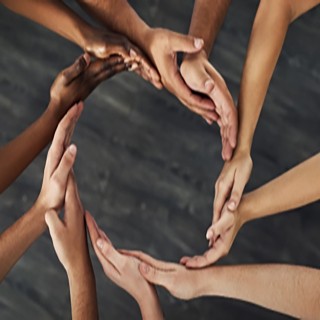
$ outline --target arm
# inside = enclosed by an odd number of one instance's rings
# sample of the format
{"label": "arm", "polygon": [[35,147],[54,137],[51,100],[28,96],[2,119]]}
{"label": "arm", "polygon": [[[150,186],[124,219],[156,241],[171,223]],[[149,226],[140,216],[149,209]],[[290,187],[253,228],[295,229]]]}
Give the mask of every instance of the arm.
{"label": "arm", "polygon": [[243,225],[252,220],[283,212],[309,204],[320,199],[320,183],[319,179],[320,173],[320,154],[318,154],[261,187],[243,196],[242,200],[238,208],[234,211],[229,210],[227,206],[224,206],[220,220],[208,229],[207,238],[212,246],[203,256],[197,256],[192,258],[184,257],[180,261],[188,267],[195,268],[202,267],[213,263],[228,253],[238,232]]}
{"label": "arm", "polygon": [[147,320],[162,320],[164,319],[160,304],[155,287],[146,281],[141,275],[139,271],[139,267],[140,261],[136,258],[125,255],[115,249],[107,236],[97,225],[93,217],[86,211],[86,221],[91,240],[91,243],[107,277],[109,277],[112,281],[125,290],[136,300],[139,305],[141,311],[142,319]]}
{"label": "arm", "polygon": [[49,228],[50,233],[56,253],[67,274],[69,282],[71,303],[72,315],[73,320],[98,320],[98,311],[96,291],[95,278],[88,249],[85,224],[84,213],[73,174],[69,176],[66,192],[65,199],[64,217],[63,221],[60,220],[56,211],[52,210],[48,211],[45,216],[45,220]]}
{"label": "arm", "polygon": [[60,73],[51,88],[51,97],[49,105],[46,111],[35,122],[16,138],[4,146],[0,148],[0,193],[4,191],[23,171],[43,149],[51,140],[58,124],[65,114],[74,103],[84,100],[95,88],[99,84],[104,80],[112,76],[116,73],[123,71],[126,67],[121,58],[117,57],[96,61],[90,64],[90,59],[87,53],[76,60],[74,64]]}
{"label": "arm", "polygon": [[217,121],[217,116],[214,110],[214,105],[210,99],[194,94],[184,81],[178,68],[176,58],[177,52],[193,53],[198,52],[202,49],[203,44],[203,40],[190,36],[183,35],[163,29],[155,28],[150,28],[138,15],[130,5],[127,0],[77,0],[84,9],[104,25],[114,31],[123,34],[144,51],[157,68],[159,72],[163,85],[181,101],[186,106],[191,110],[213,121]]}
{"label": "arm", "polygon": [[320,271],[315,269],[297,266],[271,264],[265,265],[221,266],[197,270],[191,270],[177,264],[163,262],[155,259],[143,253],[129,251],[126,253],[143,261],[140,267],[141,274],[150,282],[154,284],[163,286],[174,296],[181,299],[191,299],[203,296],[216,296],[237,299],[252,303],[301,319],[317,319],[320,313],[320,306],[319,302],[320,296]]}
{"label": "arm", "polygon": [[217,181],[215,189],[214,210],[214,214],[213,223],[218,221],[223,207],[226,201],[230,210],[235,210],[239,204],[244,188],[250,177],[252,169],[252,162],[250,154],[252,142],[255,130],[269,85],[273,73],[284,42],[289,25],[298,17],[318,4],[320,0],[307,0],[302,2],[299,0],[261,0],[253,26],[241,81],[239,101],[239,127],[237,147],[231,161],[225,163],[224,167]]}
{"label": "arm", "polygon": [[63,202],[67,179],[76,157],[76,150],[75,146],[71,146],[64,150],[69,144],[73,130],[77,120],[80,115],[82,110],[82,105],[71,108],[70,110],[60,123],[55,134],[52,145],[49,150],[47,159],[41,191],[33,207],[14,224],[3,233],[0,238],[0,281],[2,281],[6,275],[23,254],[29,247],[45,230],[45,223],[44,216],[47,209],[54,208],[60,208]]}

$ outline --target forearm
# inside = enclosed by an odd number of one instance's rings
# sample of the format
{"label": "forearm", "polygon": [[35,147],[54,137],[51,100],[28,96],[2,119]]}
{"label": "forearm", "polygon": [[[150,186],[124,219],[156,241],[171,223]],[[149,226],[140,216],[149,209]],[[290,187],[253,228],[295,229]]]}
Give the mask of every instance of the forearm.
{"label": "forearm", "polygon": [[148,25],[144,22],[130,5],[127,0],[77,0],[78,3],[92,16],[109,29],[115,32],[122,34],[145,51],[146,51],[146,34],[150,29]]}
{"label": "forearm", "polygon": [[139,301],[137,300],[138,303],[140,308],[141,314],[143,320],[163,320],[164,318],[158,296],[155,288],[151,288],[152,292],[148,293],[150,294],[145,294],[143,298]]}
{"label": "forearm", "polygon": [[[82,266],[78,265],[73,267],[68,273],[68,278],[69,282],[71,303],[72,315],[72,320],[96,320],[99,318],[98,311],[96,289],[94,273],[92,267],[91,262],[87,261]],[[91,259],[88,257],[89,261]]]}
{"label": "forearm", "polygon": [[315,269],[305,267],[285,265],[245,265],[243,266],[231,266],[213,267],[203,270],[203,279],[199,291],[199,295],[219,296],[238,299],[252,303],[301,319],[316,319],[320,313],[320,272]]}
{"label": "forearm", "polygon": [[320,154],[318,154],[309,159],[268,183],[244,196],[239,208],[239,213],[245,222],[251,220],[293,209],[311,203],[320,199],[320,182],[319,178],[320,174]]}
{"label": "forearm", "polygon": [[189,30],[189,34],[195,37],[200,38],[204,40],[204,49],[208,57],[209,56],[213,45],[216,39],[229,7],[232,0],[195,0],[194,8],[191,22]]}
{"label": "forearm", "polygon": [[6,275],[35,240],[43,233],[46,227],[44,219],[44,208],[40,204],[37,203],[25,214],[10,227],[6,230],[0,235],[0,282],[4,279]]}
{"label": "forearm", "polygon": [[60,0],[21,0],[17,1],[7,0],[2,0],[2,4],[12,11],[36,22],[55,32],[73,42],[83,48],[85,47],[85,33],[89,31],[92,27]]}
{"label": "forearm", "polygon": [[49,107],[37,121],[35,122],[16,138],[0,149],[0,193],[4,191],[23,171],[45,147],[51,140],[59,121],[50,109]]}
{"label": "forearm", "polygon": [[254,133],[267,91],[274,70],[284,42],[288,27],[292,19],[291,8],[287,0],[261,0],[253,26],[242,76],[240,88],[239,105],[239,125],[238,144],[237,149],[250,152]]}

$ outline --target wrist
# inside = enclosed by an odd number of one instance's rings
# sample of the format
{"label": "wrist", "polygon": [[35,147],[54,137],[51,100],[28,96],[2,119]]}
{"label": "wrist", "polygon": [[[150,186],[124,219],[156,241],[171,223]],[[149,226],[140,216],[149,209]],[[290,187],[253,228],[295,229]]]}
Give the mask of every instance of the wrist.
{"label": "wrist", "polygon": [[44,117],[52,124],[56,127],[61,120],[65,114],[64,114],[60,111],[64,108],[61,108],[60,103],[58,100],[54,99],[50,99],[48,106],[44,114]]}
{"label": "wrist", "polygon": [[77,282],[80,280],[84,280],[87,278],[94,277],[90,257],[85,257],[87,258],[82,258],[75,262],[71,263],[67,263],[63,265],[66,271],[69,281],[70,282]]}
{"label": "wrist", "polygon": [[148,291],[144,293],[143,297],[136,299],[137,302],[139,306],[141,314],[143,320],[147,320],[151,319],[158,320],[163,319],[163,315],[161,307],[158,296],[156,290],[154,286],[150,286],[149,290]]}
{"label": "wrist", "polygon": [[249,193],[243,195],[240,203],[238,209],[238,214],[240,221],[240,228],[246,223],[253,219],[254,215],[254,213],[255,205],[253,201],[254,199],[251,195],[251,193]]}

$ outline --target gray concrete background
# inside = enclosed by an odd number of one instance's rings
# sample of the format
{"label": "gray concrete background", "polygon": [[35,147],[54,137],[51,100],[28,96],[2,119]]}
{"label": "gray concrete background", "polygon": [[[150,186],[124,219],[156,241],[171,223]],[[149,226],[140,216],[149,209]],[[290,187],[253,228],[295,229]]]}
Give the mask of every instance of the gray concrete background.
{"label": "gray concrete background", "polygon": [[[220,155],[221,145],[217,127],[211,128],[181,105],[177,100],[165,91],[159,92],[133,74],[126,73],[102,84],[86,102],[86,108],[74,135],[79,151],[75,170],[84,204],[93,214],[117,247],[143,250],[162,259],[176,261],[183,255],[201,252],[206,248],[205,231],[211,220],[213,185],[222,166]],[[248,190],[260,185],[319,151],[320,117],[319,109],[320,57],[319,29],[320,25],[320,9],[315,9],[296,22],[291,28],[268,94],[256,134],[253,150],[254,169]],[[0,7],[0,109],[0,141],[2,145],[14,137],[41,114],[47,105],[50,85],[59,71],[72,63],[81,52],[77,47],[47,30]],[[69,294],[66,276],[54,253],[49,234],[45,233],[21,259],[0,286],[0,319],[70,319]],[[241,231],[228,257],[222,260],[220,264],[232,264],[278,262],[307,265],[316,267],[320,264],[319,207],[319,203],[286,214],[250,223]],[[224,76],[236,100],[238,92],[240,77],[251,26],[258,0],[233,1],[211,60]],[[246,303],[226,299],[206,298],[185,302],[176,300],[160,289],[161,303],[168,319],[287,319],[285,317]],[[0,198],[0,230],[8,227],[30,207],[39,191],[46,152],[44,151]],[[151,25],[166,27],[186,33],[194,1],[144,0],[131,3]],[[140,319],[139,311],[133,299],[105,278],[96,258],[92,255],[96,275],[101,319]]]}

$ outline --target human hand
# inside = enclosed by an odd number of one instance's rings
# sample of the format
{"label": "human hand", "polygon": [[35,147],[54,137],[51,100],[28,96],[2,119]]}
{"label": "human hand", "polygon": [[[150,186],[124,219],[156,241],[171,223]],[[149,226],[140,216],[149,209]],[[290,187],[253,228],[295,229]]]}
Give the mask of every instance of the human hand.
{"label": "human hand", "polygon": [[78,58],[72,65],[59,73],[51,87],[50,94],[51,98],[49,108],[58,119],[61,119],[70,107],[74,104],[80,101],[84,101],[87,97],[101,82],[126,69],[128,65],[124,62],[123,58],[119,56],[115,56],[105,59],[98,59],[94,62],[90,62],[90,56],[86,53]]}
{"label": "human hand", "polygon": [[221,215],[219,220],[208,229],[207,234],[207,239],[211,239],[209,245],[210,249],[206,251],[203,255],[199,256],[190,257],[184,256],[179,262],[189,268],[202,268],[210,265],[214,263],[224,256],[228,254],[236,236],[238,232],[244,223],[243,216],[237,209],[233,211],[229,210],[226,204],[223,208]]}
{"label": "human hand", "polygon": [[210,121],[215,121],[219,118],[215,111],[215,106],[211,99],[192,92],[183,79],[177,64],[177,52],[194,53],[199,52],[203,46],[203,40],[189,36],[184,35],[167,30],[158,28],[160,29],[148,29],[145,36],[145,51],[152,60],[160,73],[161,81],[166,88],[173,94],[187,107],[192,111],[202,116]]}
{"label": "human hand", "polygon": [[77,187],[73,173],[70,173],[68,180],[65,197],[64,218],[61,220],[58,215],[57,211],[50,209],[45,215],[45,220],[48,226],[54,248],[59,260],[68,274],[72,273],[79,274],[79,270],[90,270],[91,264],[87,243],[86,232],[83,207],[78,192]]}
{"label": "human hand", "polygon": [[107,277],[111,279],[113,282],[126,291],[139,303],[140,307],[144,304],[151,301],[149,300],[158,301],[157,295],[154,287],[143,278],[139,271],[139,267],[140,261],[134,257],[125,255],[115,249],[107,236],[97,225],[93,217],[86,211],[85,217],[92,245],[97,256]]}
{"label": "human hand", "polygon": [[161,89],[162,85],[158,71],[140,49],[131,43],[125,36],[107,31],[105,30],[95,29],[86,35],[86,44],[85,42],[84,50],[98,58],[103,59],[111,57],[113,55],[120,55],[126,63],[130,63],[132,66],[130,70],[135,72],[147,81],[151,82],[157,89]]}
{"label": "human hand", "polygon": [[79,118],[83,109],[83,102],[75,105],[71,108],[60,122],[56,130],[50,149],[49,149],[46,162],[41,190],[37,200],[45,212],[50,209],[59,210],[61,209],[65,198],[65,193],[69,174],[73,166],[76,156],[77,149],[75,145],[70,145],[71,138],[77,121]]}
{"label": "human hand", "polygon": [[252,170],[253,165],[251,157],[249,153],[245,151],[236,151],[233,157],[230,161],[225,162],[224,166],[221,172],[219,177],[216,182],[215,187],[214,209],[213,220],[213,224],[219,220],[223,206],[226,204],[229,210],[233,211],[236,210],[239,204],[245,187],[250,177]]}
{"label": "human hand", "polygon": [[138,251],[121,250],[125,255],[133,257],[141,261],[139,268],[141,275],[149,282],[153,284],[162,286],[168,290],[174,297],[184,300],[189,300],[198,296],[198,290],[202,273],[198,270],[190,270],[180,264],[164,262],[153,258],[145,253]]}
{"label": "human hand", "polygon": [[[204,50],[199,52],[185,55],[185,56],[180,68],[182,77],[186,83],[193,91],[202,93],[210,97],[213,102],[215,107],[214,110],[220,118],[216,119],[220,128],[223,150],[222,148],[222,158],[225,160],[230,160],[232,156],[233,150],[236,146],[237,140],[238,118],[236,109],[231,95],[223,78],[213,66],[209,62],[206,54]],[[210,124],[212,124],[212,119],[206,117],[200,112],[194,111],[202,116]]]}

